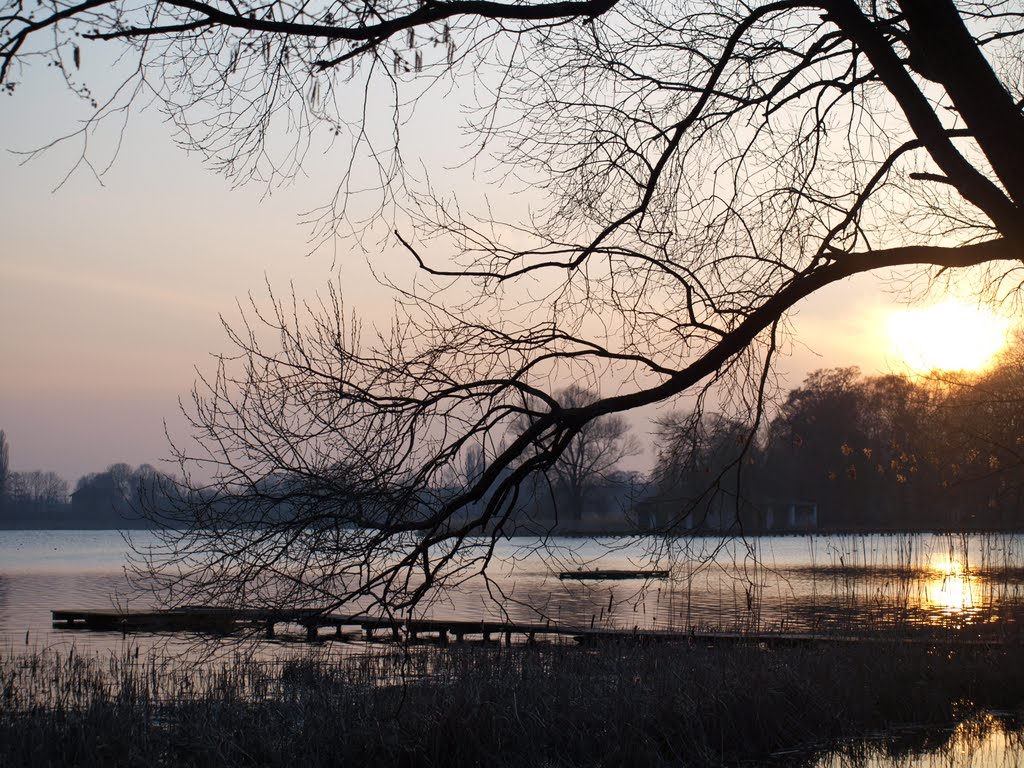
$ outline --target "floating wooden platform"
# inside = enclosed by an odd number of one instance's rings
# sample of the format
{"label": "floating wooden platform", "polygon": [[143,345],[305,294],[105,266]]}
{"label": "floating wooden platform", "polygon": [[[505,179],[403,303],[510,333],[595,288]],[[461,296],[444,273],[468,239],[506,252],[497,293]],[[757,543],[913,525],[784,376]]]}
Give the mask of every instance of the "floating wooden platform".
{"label": "floating wooden platform", "polygon": [[559,578],[563,580],[616,580],[639,579],[667,579],[670,574],[670,570],[646,569],[637,569],[633,570],[625,569],[594,569],[590,570],[567,571],[560,573]]}

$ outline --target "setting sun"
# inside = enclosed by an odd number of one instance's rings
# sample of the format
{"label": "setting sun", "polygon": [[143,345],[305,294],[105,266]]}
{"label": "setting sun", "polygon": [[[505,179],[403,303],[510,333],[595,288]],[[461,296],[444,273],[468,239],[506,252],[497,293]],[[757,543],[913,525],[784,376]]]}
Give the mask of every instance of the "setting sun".
{"label": "setting sun", "polygon": [[953,370],[976,371],[987,367],[1005,345],[1010,321],[982,308],[949,300],[933,306],[903,310],[893,313],[888,321],[888,334],[894,359],[912,371],[921,373],[936,370]]}

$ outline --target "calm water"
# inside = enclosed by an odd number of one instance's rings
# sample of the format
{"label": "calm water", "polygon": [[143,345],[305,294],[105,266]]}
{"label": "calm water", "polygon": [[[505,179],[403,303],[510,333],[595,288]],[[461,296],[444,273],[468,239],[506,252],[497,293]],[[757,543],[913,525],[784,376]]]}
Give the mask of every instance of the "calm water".
{"label": "calm water", "polygon": [[[1024,535],[957,535],[789,536],[723,540],[712,538],[666,541],[651,539],[551,539],[542,550],[534,540],[513,539],[500,544],[491,589],[479,578],[437,597],[423,609],[426,615],[472,619],[506,617],[516,621],[617,628],[694,629],[837,632],[896,628],[1015,633],[1024,599]],[[120,634],[71,633],[50,628],[50,609],[62,608],[148,607],[153,598],[133,590],[125,571],[128,543],[113,531],[0,531],[0,643],[24,643],[26,634],[47,645],[69,643],[97,645],[120,642]],[[651,581],[585,582],[558,579],[558,572],[592,568],[670,568],[671,579]],[[149,535],[135,533],[137,543],[145,545]]]}
{"label": "calm water", "polygon": [[[880,735],[876,738],[849,743],[834,749],[814,763],[814,768],[1019,768],[1024,765],[1024,746],[1019,722],[996,714],[985,714],[947,729],[910,729],[900,733]],[[780,756],[779,765],[787,765],[789,756]]]}
{"label": "calm water", "polygon": [[[1024,535],[903,535],[758,537],[746,540],[692,539],[667,542],[650,539],[553,539],[540,551],[536,540],[503,541],[492,579],[506,597],[499,603],[482,582],[470,582],[427,605],[426,614],[462,618],[507,617],[515,621],[545,621],[580,626],[690,630],[707,628],[834,632],[871,629],[1013,635],[1016,639],[1024,602]],[[56,608],[146,607],[151,601],[132,589],[125,570],[128,544],[116,531],[0,531],[0,647],[17,652],[19,648],[123,653],[127,649],[190,645],[195,638],[53,630],[49,611]],[[1008,726],[993,714],[948,730],[884,735],[831,750],[815,764],[821,768],[959,768],[1024,766],[1019,723]],[[671,568],[671,578],[663,581],[585,582],[558,579],[558,572],[592,568]],[[286,638],[268,647],[271,653],[305,646]],[[143,546],[149,537],[133,533]]]}

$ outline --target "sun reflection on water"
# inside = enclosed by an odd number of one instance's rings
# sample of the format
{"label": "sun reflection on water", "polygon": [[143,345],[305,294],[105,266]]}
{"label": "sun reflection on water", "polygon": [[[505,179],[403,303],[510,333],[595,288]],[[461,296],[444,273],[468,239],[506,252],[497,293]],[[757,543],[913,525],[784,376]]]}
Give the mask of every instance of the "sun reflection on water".
{"label": "sun reflection on water", "polygon": [[937,728],[903,729],[875,736],[866,740],[842,743],[815,763],[815,768],[1004,768],[1019,768],[1024,762],[1024,745],[1019,724],[1011,717],[982,713],[959,723],[952,729]]}
{"label": "sun reflection on water", "polygon": [[977,579],[962,563],[947,559],[933,561],[932,567],[933,574],[925,586],[925,595],[927,607],[938,612],[945,617],[953,617],[973,613],[981,608],[981,589]]}

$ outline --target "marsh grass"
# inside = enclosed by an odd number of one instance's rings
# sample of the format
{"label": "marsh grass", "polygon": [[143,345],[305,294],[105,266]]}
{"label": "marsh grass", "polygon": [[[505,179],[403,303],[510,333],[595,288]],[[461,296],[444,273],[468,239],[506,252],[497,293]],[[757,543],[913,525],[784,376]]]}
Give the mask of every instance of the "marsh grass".
{"label": "marsh grass", "polygon": [[[1020,719],[1020,713],[998,713],[982,712],[961,720],[952,726],[922,727],[902,727],[835,744],[817,760],[814,768],[881,768],[888,765],[894,768],[950,768],[955,766],[987,768],[1019,766],[1024,749],[1024,724]],[[776,764],[781,768],[787,764],[788,755],[779,755]]]}
{"label": "marsh grass", "polygon": [[0,765],[64,766],[381,765],[428,766],[592,766],[722,765],[762,759],[773,752],[822,744],[895,725],[962,722],[984,709],[1016,710],[1024,703],[1024,650],[924,647],[820,646],[770,650],[754,647],[719,649],[682,645],[644,646],[628,643],[585,648],[561,645],[418,648],[382,647],[367,653],[273,661],[236,658],[197,665],[159,655],[92,657],[46,651],[0,656]]}

